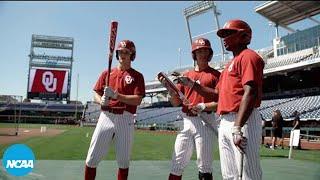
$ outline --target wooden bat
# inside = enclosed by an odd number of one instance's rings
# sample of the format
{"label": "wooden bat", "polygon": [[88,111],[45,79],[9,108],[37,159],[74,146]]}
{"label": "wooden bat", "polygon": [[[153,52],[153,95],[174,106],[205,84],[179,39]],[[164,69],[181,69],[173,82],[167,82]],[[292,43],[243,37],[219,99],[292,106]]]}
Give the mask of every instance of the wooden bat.
{"label": "wooden bat", "polygon": [[110,76],[112,62],[114,50],[115,49],[115,45],[117,34],[118,23],[117,21],[113,21],[112,20],[110,29],[109,44],[109,54],[108,69],[107,82],[107,86],[109,86]]}

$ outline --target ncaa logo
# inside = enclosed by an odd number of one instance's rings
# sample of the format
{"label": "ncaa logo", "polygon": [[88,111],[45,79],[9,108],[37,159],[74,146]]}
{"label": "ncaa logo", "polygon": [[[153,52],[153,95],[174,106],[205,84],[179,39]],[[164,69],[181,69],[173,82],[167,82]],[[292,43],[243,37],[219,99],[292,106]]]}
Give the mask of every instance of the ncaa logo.
{"label": "ncaa logo", "polygon": [[35,159],[35,157],[33,151],[27,146],[23,144],[15,144],[6,149],[3,156],[2,163],[8,174],[12,175],[13,176],[24,176],[30,173],[34,167]]}

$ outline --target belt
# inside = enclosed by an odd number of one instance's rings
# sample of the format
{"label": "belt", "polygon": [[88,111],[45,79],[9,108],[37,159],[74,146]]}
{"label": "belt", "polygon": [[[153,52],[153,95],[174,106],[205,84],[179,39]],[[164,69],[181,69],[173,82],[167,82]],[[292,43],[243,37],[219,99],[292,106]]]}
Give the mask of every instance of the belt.
{"label": "belt", "polygon": [[122,109],[118,108],[120,109],[113,108],[115,109],[111,108],[107,108],[106,111],[107,111],[114,114],[123,114],[125,110],[125,109],[120,108]]}
{"label": "belt", "polygon": [[[190,111],[186,112],[185,111],[186,116],[194,117],[198,115],[196,114],[195,114]],[[201,111],[208,114],[211,114],[213,112],[211,111]]]}

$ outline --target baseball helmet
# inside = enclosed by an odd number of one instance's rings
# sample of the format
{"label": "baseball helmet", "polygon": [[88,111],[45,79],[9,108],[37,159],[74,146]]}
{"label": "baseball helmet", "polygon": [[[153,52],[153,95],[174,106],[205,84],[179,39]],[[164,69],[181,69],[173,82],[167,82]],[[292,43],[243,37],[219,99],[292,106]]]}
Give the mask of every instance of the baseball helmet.
{"label": "baseball helmet", "polygon": [[136,50],[135,46],[133,42],[129,40],[123,40],[119,42],[116,50],[116,57],[119,61],[119,58],[118,51],[121,50],[125,49],[130,51],[132,53],[131,56],[131,61],[133,61],[135,59],[136,55]]}
{"label": "baseball helmet", "polygon": [[[250,44],[252,35],[252,31],[249,25],[244,21],[237,19],[233,20],[230,20],[224,25],[222,29],[220,29],[217,31],[217,35],[222,38],[225,38],[234,33],[240,33],[239,35],[242,37],[241,42],[242,43],[247,45]],[[246,36],[243,36],[244,35]]]}
{"label": "baseball helmet", "polygon": [[192,42],[192,57],[195,61],[196,59],[195,50],[196,52],[196,50],[204,48],[204,49],[208,49],[210,50],[210,54],[208,60],[209,61],[211,61],[213,55],[213,51],[211,47],[211,44],[209,40],[204,38],[200,38],[196,39],[196,40]]}

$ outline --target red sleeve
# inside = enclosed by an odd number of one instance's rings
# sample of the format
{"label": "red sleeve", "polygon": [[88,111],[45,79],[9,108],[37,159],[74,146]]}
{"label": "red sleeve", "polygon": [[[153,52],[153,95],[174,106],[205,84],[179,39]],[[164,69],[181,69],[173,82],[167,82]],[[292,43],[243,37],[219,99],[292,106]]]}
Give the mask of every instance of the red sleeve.
{"label": "red sleeve", "polygon": [[241,72],[241,82],[243,86],[252,81],[257,85],[262,83],[263,75],[264,62],[263,61],[258,55],[252,54],[247,54],[245,55],[244,55],[242,60],[240,61],[241,65],[240,74]]}
{"label": "red sleeve", "polygon": [[215,89],[219,90],[218,91],[218,93],[221,85],[221,81],[223,72],[219,75],[218,81],[215,87]]}
{"label": "red sleeve", "polygon": [[93,89],[93,90],[101,96],[103,95],[103,90],[105,86],[105,80],[107,75],[107,71],[103,71],[100,75]]}
{"label": "red sleeve", "polygon": [[134,89],[134,95],[139,95],[143,97],[145,97],[145,85],[144,78],[142,74],[138,74],[137,78],[136,87]]}

